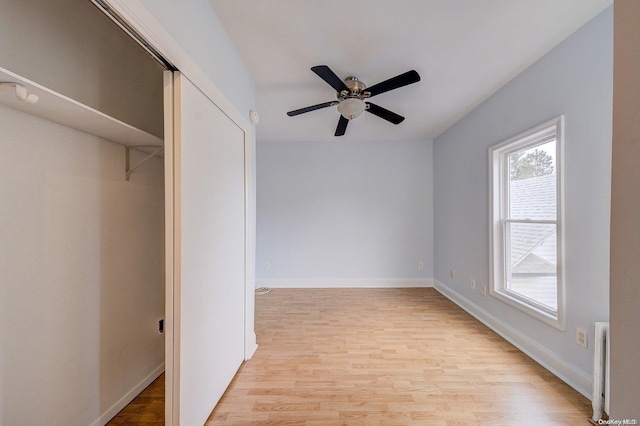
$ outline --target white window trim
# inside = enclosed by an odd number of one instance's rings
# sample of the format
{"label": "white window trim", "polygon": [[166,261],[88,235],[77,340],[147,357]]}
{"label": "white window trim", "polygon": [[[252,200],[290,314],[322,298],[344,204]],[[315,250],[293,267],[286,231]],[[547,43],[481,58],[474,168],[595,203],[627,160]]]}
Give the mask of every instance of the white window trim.
{"label": "white window trim", "polygon": [[[564,214],[563,191],[564,183],[563,172],[564,116],[557,117],[490,147],[489,152],[489,211],[490,269],[490,295],[560,330],[565,330],[566,326],[565,311],[564,236]],[[505,163],[501,158],[514,152],[525,149],[529,146],[534,146],[550,136],[555,136],[556,142],[557,216],[556,221],[549,221],[556,224],[557,242],[557,309],[556,313],[540,304],[528,299],[517,293],[505,288],[505,269],[503,216],[505,207],[503,198],[506,191],[502,186],[509,180],[504,178],[509,171],[504,169]]]}

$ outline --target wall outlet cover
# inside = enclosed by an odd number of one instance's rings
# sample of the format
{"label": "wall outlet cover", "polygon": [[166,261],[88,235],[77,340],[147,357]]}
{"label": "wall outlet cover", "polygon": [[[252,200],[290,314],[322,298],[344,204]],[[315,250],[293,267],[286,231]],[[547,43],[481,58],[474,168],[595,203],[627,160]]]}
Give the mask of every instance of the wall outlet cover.
{"label": "wall outlet cover", "polygon": [[576,328],[576,343],[585,348],[588,348],[588,338],[587,331],[584,329],[580,328]]}

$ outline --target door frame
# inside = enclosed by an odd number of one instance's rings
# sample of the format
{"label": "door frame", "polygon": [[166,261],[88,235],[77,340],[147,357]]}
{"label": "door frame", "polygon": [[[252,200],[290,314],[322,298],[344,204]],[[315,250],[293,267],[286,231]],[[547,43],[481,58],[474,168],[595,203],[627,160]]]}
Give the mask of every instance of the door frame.
{"label": "door frame", "polygon": [[[255,136],[253,126],[245,115],[241,113],[171,35],[164,29],[139,0],[101,0],[99,5],[108,15],[117,16],[118,20],[126,22],[129,27],[168,62],[185,75],[195,85],[244,132],[244,147],[245,247],[245,265],[244,339],[244,360],[250,359],[257,348],[254,326],[255,286],[255,242],[256,236],[255,177]],[[173,143],[174,125],[173,120],[165,120],[165,317],[165,419],[167,425],[177,425],[179,397],[177,393],[177,377],[172,373],[180,355],[174,353],[174,342],[180,338],[179,331],[174,328],[174,316],[180,313],[175,311],[174,298],[180,289],[176,287],[175,275],[180,273],[176,247],[180,239],[175,233],[176,229],[175,224],[179,217],[175,217],[175,189],[181,178],[174,173]],[[171,110],[173,111],[173,94],[167,98],[167,77],[172,77],[170,72],[165,72],[164,81],[165,89],[165,102],[171,102]]]}

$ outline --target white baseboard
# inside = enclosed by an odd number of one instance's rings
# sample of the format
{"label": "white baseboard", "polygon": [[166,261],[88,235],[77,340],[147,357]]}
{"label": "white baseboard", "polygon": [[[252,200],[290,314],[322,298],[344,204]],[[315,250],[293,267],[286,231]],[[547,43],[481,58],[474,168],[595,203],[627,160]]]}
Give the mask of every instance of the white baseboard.
{"label": "white baseboard", "polygon": [[395,278],[383,279],[373,278],[371,279],[262,279],[257,281],[257,288],[261,287],[276,288],[402,288],[425,287],[433,287],[433,279],[429,278],[419,278],[415,279]]}
{"label": "white baseboard", "polygon": [[255,353],[258,347],[257,340],[255,333],[252,333],[250,337],[245,343],[245,352],[244,357],[245,361],[247,361],[252,358],[252,357]]}
{"label": "white baseboard", "polygon": [[592,379],[579,370],[569,364],[554,353],[521,332],[470,301],[455,291],[438,281],[434,279],[434,288],[450,300],[498,334],[566,383],[591,401],[592,385]]}
{"label": "white baseboard", "polygon": [[165,364],[163,363],[155,369],[121,398],[121,399],[108,409],[96,420],[90,426],[102,426],[106,424],[124,408],[138,395],[158,377],[165,371]]}

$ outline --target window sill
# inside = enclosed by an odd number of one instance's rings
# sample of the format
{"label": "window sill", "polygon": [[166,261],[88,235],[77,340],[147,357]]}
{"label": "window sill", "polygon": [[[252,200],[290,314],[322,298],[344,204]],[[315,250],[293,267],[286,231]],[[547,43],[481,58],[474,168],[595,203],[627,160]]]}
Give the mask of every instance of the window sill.
{"label": "window sill", "polygon": [[563,309],[559,309],[559,313],[552,313],[547,310],[530,303],[524,298],[519,296],[515,293],[503,289],[497,290],[491,289],[491,295],[496,298],[537,319],[562,331],[565,331],[565,324],[564,319],[560,313]]}

